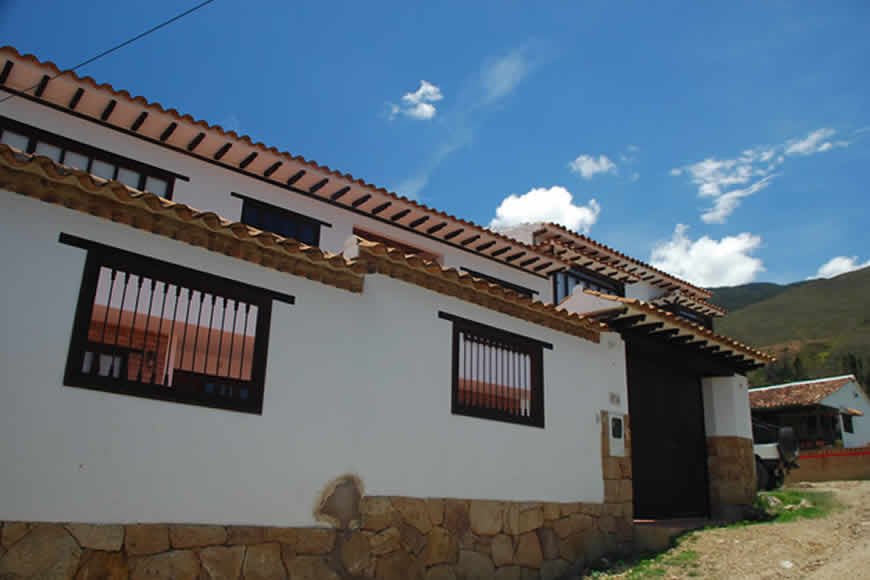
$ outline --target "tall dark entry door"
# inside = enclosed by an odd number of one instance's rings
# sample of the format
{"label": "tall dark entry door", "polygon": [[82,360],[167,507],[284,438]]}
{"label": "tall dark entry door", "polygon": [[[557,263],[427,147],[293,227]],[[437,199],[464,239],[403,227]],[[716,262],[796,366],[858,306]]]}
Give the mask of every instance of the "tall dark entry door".
{"label": "tall dark entry door", "polygon": [[629,341],[627,345],[627,357],[629,408],[632,432],[631,439],[635,517],[645,519],[689,517],[704,517],[708,515],[707,452],[700,376],[687,369],[685,364],[661,351],[653,352]]}

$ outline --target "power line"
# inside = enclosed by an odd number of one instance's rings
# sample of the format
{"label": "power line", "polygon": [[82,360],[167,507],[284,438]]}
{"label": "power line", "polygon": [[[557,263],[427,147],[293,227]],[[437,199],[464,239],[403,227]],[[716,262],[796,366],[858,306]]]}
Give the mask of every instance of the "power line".
{"label": "power line", "polygon": [[[205,0],[199,4],[157,25],[135,36],[96,55],[76,65],[69,69],[64,70],[50,77],[50,81],[65,72],[71,72],[94,62],[118,50],[175,22],[215,1],[216,0]],[[0,105],[17,95],[11,94],[0,100]],[[39,82],[22,91],[26,93],[38,87]]]}

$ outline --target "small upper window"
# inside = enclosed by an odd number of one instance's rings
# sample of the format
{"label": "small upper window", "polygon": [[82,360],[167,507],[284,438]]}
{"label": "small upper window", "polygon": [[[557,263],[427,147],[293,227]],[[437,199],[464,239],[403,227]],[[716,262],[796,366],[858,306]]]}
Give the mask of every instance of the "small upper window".
{"label": "small upper window", "polygon": [[0,136],[0,142],[9,146],[27,152],[29,145],[29,138],[25,135],[9,130],[3,130]]}
{"label": "small upper window", "polygon": [[284,236],[312,246],[320,246],[320,232],[321,222],[286,209],[248,198],[243,198],[241,221],[248,225]]}
{"label": "small upper window", "polygon": [[106,151],[27,125],[0,115],[0,142],[29,153],[43,156],[72,168],[89,172],[104,179],[115,179],[135,189],[147,188],[151,192],[171,200],[175,178],[185,179],[166,171],[135,160],[121,157],[116,154]]}
{"label": "small upper window", "polygon": [[101,160],[93,160],[91,164],[90,173],[105,179],[114,179],[116,167],[112,164]]}
{"label": "small upper window", "polygon": [[118,169],[117,180],[133,188],[140,188],[141,175],[138,172],[122,167]]}
{"label": "small upper window", "polygon": [[47,157],[58,163],[61,162],[62,150],[60,147],[44,142],[38,142],[35,149],[35,154]]}
{"label": "small upper window", "polygon": [[573,269],[568,271],[557,272],[553,275],[554,297],[554,303],[558,304],[573,293],[578,286],[582,288],[596,291],[611,295],[624,296],[624,290],[622,285],[603,276],[588,272]]}

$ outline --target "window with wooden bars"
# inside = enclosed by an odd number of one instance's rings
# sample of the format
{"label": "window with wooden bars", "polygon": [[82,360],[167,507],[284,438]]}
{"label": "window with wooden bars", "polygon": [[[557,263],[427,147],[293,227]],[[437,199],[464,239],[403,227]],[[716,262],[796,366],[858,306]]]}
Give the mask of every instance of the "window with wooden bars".
{"label": "window with wooden bars", "polygon": [[457,414],[540,427],[544,427],[543,348],[552,349],[552,345],[538,340],[526,337],[442,312],[438,316],[453,323],[452,351],[452,413]]}
{"label": "window with wooden bars", "polygon": [[220,277],[62,234],[61,242],[86,249],[87,254],[65,375],[64,385],[170,401],[255,413],[262,413],[264,379],[272,299],[293,303],[293,298]]}

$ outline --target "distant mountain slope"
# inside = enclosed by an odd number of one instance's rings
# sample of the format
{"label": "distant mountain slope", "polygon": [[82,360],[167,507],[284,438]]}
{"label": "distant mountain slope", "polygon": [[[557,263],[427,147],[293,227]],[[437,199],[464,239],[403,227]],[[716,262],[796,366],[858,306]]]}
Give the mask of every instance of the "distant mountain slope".
{"label": "distant mountain slope", "polygon": [[787,290],[790,286],[771,283],[751,283],[739,286],[710,288],[709,289],[713,294],[709,302],[718,305],[730,311],[734,311],[749,305],[775,296]]}
{"label": "distant mountain slope", "polygon": [[[780,358],[780,369],[774,365],[752,377],[755,383],[771,380],[811,378],[844,372],[862,372],[860,368],[847,368],[845,361],[851,356],[851,366],[865,366],[870,372],[870,267],[829,279],[814,280],[786,286],[771,284],[752,284],[740,287],[715,289],[714,298],[719,297],[719,304],[743,304],[715,323],[717,331],[771,352]],[[751,297],[762,297],[753,302]]]}

